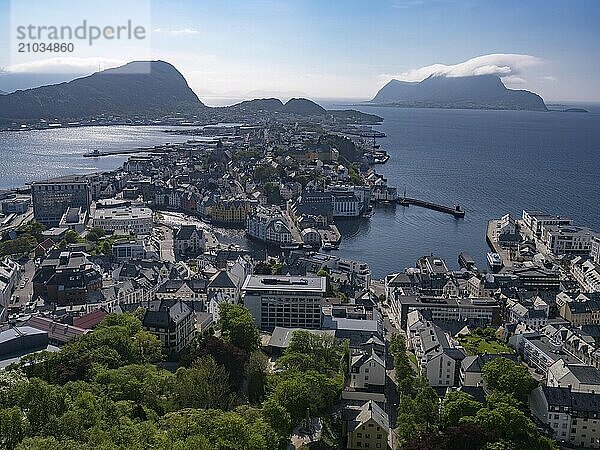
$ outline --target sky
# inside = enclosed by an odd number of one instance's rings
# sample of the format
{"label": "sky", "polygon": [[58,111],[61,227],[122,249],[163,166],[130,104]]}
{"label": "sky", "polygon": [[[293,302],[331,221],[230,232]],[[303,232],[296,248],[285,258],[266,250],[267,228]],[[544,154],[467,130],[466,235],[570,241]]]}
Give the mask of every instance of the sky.
{"label": "sky", "polygon": [[[163,1],[141,0],[115,2],[112,7],[103,2],[0,0],[0,90],[11,90],[49,80],[68,79],[69,75],[89,73],[137,59],[160,59],[170,62],[181,71],[194,91],[207,103],[214,97],[306,96],[317,99],[369,99],[391,78],[418,81],[433,73],[448,76],[494,73],[500,75],[508,88],[533,90],[547,101],[600,102],[600,0],[503,0],[307,0]],[[37,25],[71,20],[78,24],[82,15],[90,20],[105,24],[128,20],[143,24],[148,32],[144,42],[98,42],[86,49],[78,43],[78,52],[71,54],[40,53],[23,55],[16,53],[15,27],[26,20]]]}

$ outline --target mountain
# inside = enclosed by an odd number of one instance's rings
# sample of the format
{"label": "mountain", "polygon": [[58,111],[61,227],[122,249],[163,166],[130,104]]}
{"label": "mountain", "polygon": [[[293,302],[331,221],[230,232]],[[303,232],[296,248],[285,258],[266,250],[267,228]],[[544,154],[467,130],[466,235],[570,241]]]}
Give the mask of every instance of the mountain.
{"label": "mountain", "polygon": [[249,111],[276,111],[280,110],[283,106],[282,101],[276,98],[259,98],[261,99],[256,99],[244,101],[240,103],[233,105],[229,108],[234,108]]}
{"label": "mountain", "polygon": [[7,95],[8,93],[4,91],[0,90],[0,95]]}
{"label": "mountain", "polygon": [[500,78],[495,75],[487,75],[460,77],[435,76],[433,75],[420,82],[405,82],[393,79],[377,92],[371,103],[395,105],[409,107],[431,107],[454,108],[548,111],[543,99],[537,94],[524,90],[515,90],[507,89]]}
{"label": "mountain", "polygon": [[172,65],[163,61],[136,61],[117,68],[109,69],[67,82],[20,91],[0,96],[0,119],[9,120],[32,120],[44,118],[79,119],[100,115],[137,116],[155,115],[160,116],[183,111],[190,111],[204,107],[196,95],[190,88],[181,73]]}
{"label": "mountain", "polygon": [[281,109],[281,111],[293,114],[302,115],[319,115],[326,114],[327,111],[322,107],[316,103],[310,100],[303,98],[292,98],[285,103]]}

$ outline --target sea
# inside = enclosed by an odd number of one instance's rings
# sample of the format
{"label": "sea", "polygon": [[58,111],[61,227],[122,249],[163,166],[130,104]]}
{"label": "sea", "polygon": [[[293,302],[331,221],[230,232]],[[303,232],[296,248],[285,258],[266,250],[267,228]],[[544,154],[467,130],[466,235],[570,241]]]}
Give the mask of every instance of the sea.
{"label": "sea", "polygon": [[[338,223],[343,238],[339,249],[332,254],[368,262],[376,279],[413,265],[420,256],[432,254],[444,258],[450,268],[458,268],[457,257],[461,251],[468,251],[482,269],[486,264],[485,256],[488,249],[485,238],[487,221],[508,213],[520,218],[523,208],[572,217],[577,224],[600,231],[600,105],[566,105],[585,107],[589,113],[553,111],[546,112],[514,111],[425,109],[352,106],[357,109],[384,117],[383,124],[373,127],[387,134],[377,142],[392,156],[387,164],[375,166],[376,171],[387,177],[388,185],[398,187],[398,193],[450,206],[458,204],[466,211],[465,217],[458,219],[446,214],[413,206],[376,207],[374,215],[368,219],[342,221]],[[191,137],[164,133],[165,127],[110,126],[10,132],[0,133],[0,189],[21,186],[28,182],[71,173],[88,173],[114,169],[122,164],[126,156],[83,158],[82,154],[94,150],[123,149],[185,141]],[[329,103],[328,108],[349,108],[345,104]]]}

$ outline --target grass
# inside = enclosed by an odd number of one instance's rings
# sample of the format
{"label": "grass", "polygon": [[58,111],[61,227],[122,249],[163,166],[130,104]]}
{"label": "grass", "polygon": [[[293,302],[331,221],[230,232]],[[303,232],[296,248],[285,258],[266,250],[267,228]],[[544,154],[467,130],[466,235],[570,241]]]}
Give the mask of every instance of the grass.
{"label": "grass", "polygon": [[513,350],[501,342],[496,339],[474,335],[460,337],[459,341],[469,355],[474,355],[487,353],[488,354],[513,353]]}

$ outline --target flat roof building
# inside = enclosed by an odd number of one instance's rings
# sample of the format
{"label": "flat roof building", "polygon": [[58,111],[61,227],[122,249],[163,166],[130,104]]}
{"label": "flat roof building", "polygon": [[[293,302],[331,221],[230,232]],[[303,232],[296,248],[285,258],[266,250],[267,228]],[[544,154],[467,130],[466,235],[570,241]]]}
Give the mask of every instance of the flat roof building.
{"label": "flat roof building", "polygon": [[81,207],[88,213],[92,199],[91,192],[89,183],[86,177],[73,175],[50,179],[45,181],[34,182],[31,187],[33,208],[35,220],[43,224],[47,227],[54,227],[58,226],[67,208],[72,207]]}
{"label": "flat roof building", "polygon": [[250,310],[254,318],[256,326],[265,330],[272,330],[277,327],[317,329],[321,327],[322,320],[321,315],[321,309],[323,296],[326,291],[326,277],[318,277],[279,276],[261,275],[249,275],[245,280],[242,287],[242,296],[244,305]]}

